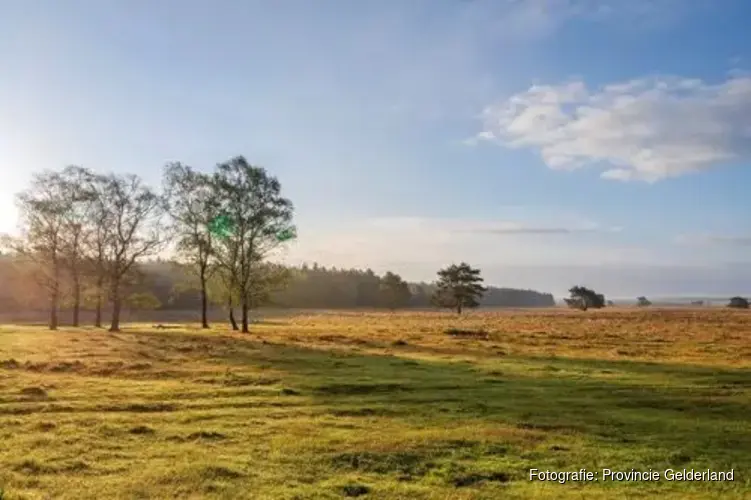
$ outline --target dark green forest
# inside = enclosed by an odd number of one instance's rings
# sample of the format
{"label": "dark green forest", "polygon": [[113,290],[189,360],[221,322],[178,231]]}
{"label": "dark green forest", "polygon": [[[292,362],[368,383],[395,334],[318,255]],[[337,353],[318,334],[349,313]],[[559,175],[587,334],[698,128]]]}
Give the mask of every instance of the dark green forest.
{"label": "dark green forest", "polygon": [[[289,277],[284,285],[272,293],[262,307],[327,309],[388,308],[389,304],[383,298],[382,277],[371,270],[341,269],[314,265],[287,268]],[[182,265],[166,260],[150,260],[139,264],[137,276],[128,287],[129,304],[131,308],[144,308],[166,310],[198,310],[200,306],[200,292],[189,280]],[[44,287],[36,283],[33,269],[9,256],[3,256],[0,260],[0,312],[24,310],[42,310],[49,306]],[[529,290],[489,287],[480,301],[480,307],[547,307],[555,305],[553,295]],[[400,307],[427,308],[433,307],[431,299],[435,291],[435,285],[431,283],[408,283],[410,293],[407,301]],[[84,299],[82,306],[84,310],[92,309],[91,304]],[[63,296],[62,309],[66,309],[69,301]],[[217,309],[222,304],[213,304]]]}

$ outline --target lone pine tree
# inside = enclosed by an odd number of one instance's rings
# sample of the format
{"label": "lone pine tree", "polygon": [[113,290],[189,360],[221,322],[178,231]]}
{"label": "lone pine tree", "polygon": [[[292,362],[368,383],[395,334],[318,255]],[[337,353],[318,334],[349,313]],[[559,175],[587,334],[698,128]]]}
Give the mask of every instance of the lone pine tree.
{"label": "lone pine tree", "polygon": [[438,271],[437,289],[433,297],[433,302],[440,307],[451,308],[456,310],[459,315],[464,308],[473,308],[479,306],[479,300],[487,289],[480,284],[484,281],[480,274],[480,270],[473,268],[465,261],[458,265],[454,264]]}

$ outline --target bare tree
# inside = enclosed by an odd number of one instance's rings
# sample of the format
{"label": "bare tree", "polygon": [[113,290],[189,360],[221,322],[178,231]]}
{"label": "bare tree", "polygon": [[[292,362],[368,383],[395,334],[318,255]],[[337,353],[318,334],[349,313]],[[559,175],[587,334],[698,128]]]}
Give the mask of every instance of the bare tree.
{"label": "bare tree", "polygon": [[165,240],[162,226],[163,200],[158,194],[143,184],[140,178],[134,175],[110,175],[105,178],[102,202],[104,212],[103,216],[105,221],[112,224],[112,235],[105,240],[105,259],[109,283],[110,299],[113,308],[110,331],[119,331],[123,296],[122,286],[126,277],[132,270],[138,259],[158,252]]}
{"label": "bare tree", "polygon": [[213,188],[211,176],[197,172],[190,167],[179,163],[169,163],[165,168],[163,182],[168,212],[170,216],[173,230],[177,238],[176,246],[180,257],[189,264],[189,268],[195,272],[199,281],[201,297],[201,320],[203,328],[209,328],[207,311],[208,307],[208,297],[207,284],[216,267],[212,265],[214,235],[211,230],[211,225],[218,213],[218,204],[215,198],[216,192]]}
{"label": "bare tree", "polygon": [[247,333],[249,321],[248,313],[253,301],[253,286],[252,279],[256,267],[289,236],[293,235],[294,229],[291,225],[293,213],[293,205],[289,200],[281,196],[281,183],[263,168],[250,165],[244,157],[236,157],[229,161],[218,165],[214,178],[214,185],[222,214],[226,217],[229,226],[224,236],[220,238],[216,255],[222,267],[229,277],[231,289],[236,289],[241,308],[241,328],[243,333]]}
{"label": "bare tree", "polygon": [[63,218],[61,235],[62,251],[62,262],[69,275],[71,283],[73,326],[79,326],[80,311],[82,298],[83,279],[85,274],[86,254],[88,240],[95,230],[90,223],[91,219],[90,214],[95,207],[96,193],[92,188],[92,181],[94,174],[90,171],[78,166],[68,166],[60,174],[59,178],[61,195],[66,209],[60,214]]}
{"label": "bare tree", "polygon": [[59,312],[63,263],[65,217],[69,206],[60,172],[46,171],[33,176],[30,188],[17,195],[17,204],[19,209],[21,236],[17,238],[4,237],[4,245],[26,259],[32,261],[39,281],[48,292],[49,308],[49,329],[56,330],[59,324]]}
{"label": "bare tree", "polygon": [[86,257],[86,273],[91,279],[93,285],[89,299],[95,310],[95,316],[94,323],[96,327],[102,327],[102,311],[107,295],[108,273],[107,254],[113,235],[114,214],[107,200],[107,193],[109,178],[101,175],[92,175],[87,180],[87,189],[91,196],[89,209],[87,213],[86,225],[88,229],[87,237],[84,241]]}

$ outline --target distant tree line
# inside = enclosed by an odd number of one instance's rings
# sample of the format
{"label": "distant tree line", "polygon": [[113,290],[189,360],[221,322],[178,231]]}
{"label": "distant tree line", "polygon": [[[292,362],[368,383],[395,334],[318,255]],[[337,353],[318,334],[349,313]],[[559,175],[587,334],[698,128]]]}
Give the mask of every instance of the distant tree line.
{"label": "distant tree line", "polygon": [[[737,309],[749,309],[751,304],[747,298],[740,296],[735,296],[730,298],[727,307]],[[652,302],[644,296],[637,297],[637,306],[642,307],[648,307],[652,305]],[[690,305],[696,307],[702,307],[710,304],[706,301],[702,300],[692,301],[691,300]]]}
{"label": "distant tree line", "polygon": [[[250,310],[263,306],[298,308],[332,308],[377,307],[391,309],[434,306],[454,309],[458,312],[478,306],[554,306],[553,295],[524,290],[485,288],[479,270],[463,263],[439,270],[437,284],[409,283],[392,271],[380,276],[369,270],[346,270],[316,266],[288,267],[273,262],[274,251],[296,235],[291,201],[282,196],[279,180],[240,156],[219,164],[209,174],[177,162],[165,165],[160,189],[145,184],[138,176],[130,174],[100,174],[78,166],[34,174],[29,187],[17,195],[20,235],[2,237],[3,256],[0,260],[0,281],[11,286],[0,287],[0,310],[47,309],[50,329],[58,328],[60,311],[71,310],[71,326],[79,326],[81,310],[94,310],[94,326],[102,327],[104,313],[109,314],[109,331],[119,331],[122,308],[149,309],[198,309],[203,328],[209,327],[207,309],[218,306],[226,310],[232,329],[248,332]],[[166,249],[174,256],[172,261],[153,260]],[[239,322],[234,313],[237,307],[240,313]]]}
{"label": "distant tree line", "polygon": [[[569,297],[563,299],[568,307],[582,310],[586,310],[590,308],[599,309],[607,306],[609,307],[614,305],[612,301],[606,300],[604,295],[596,292],[592,289],[578,285],[569,289]],[[746,297],[736,296],[729,300],[727,307],[738,309],[748,309],[751,305]],[[652,306],[653,303],[645,296],[640,296],[636,298],[636,306],[643,308]],[[690,302],[690,306],[702,306],[706,305],[704,300]]]}
{"label": "distant tree line", "polygon": [[[390,272],[380,275],[371,270],[345,269],[312,264],[292,267],[278,267],[285,278],[269,290],[267,300],[258,300],[258,306],[283,308],[338,309],[369,308],[398,309],[403,308],[425,308],[453,306],[452,302],[435,297],[439,286],[435,283],[408,283],[396,274]],[[124,306],[136,309],[191,310],[200,311],[202,298],[196,277],[184,264],[173,260],[153,260],[140,261],[133,270],[133,279],[125,288]],[[11,284],[0,288],[0,312],[47,309],[48,304],[44,288],[39,286],[33,277],[34,273],[31,267],[10,256],[0,256],[0,283]],[[477,300],[480,307],[551,307],[556,304],[552,294],[520,289],[501,288],[489,286]],[[226,307],[221,286],[213,276],[209,283],[208,298],[209,308]],[[72,313],[72,299],[68,285],[64,279],[61,285],[61,309]],[[86,287],[81,310],[95,311],[96,302],[92,298],[90,290]]]}

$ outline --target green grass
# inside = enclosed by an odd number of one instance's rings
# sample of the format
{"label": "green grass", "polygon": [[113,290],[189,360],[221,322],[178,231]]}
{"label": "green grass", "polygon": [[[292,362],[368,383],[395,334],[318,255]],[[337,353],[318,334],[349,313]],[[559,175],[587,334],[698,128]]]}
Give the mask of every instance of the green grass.
{"label": "green grass", "polygon": [[[0,487],[2,500],[25,498],[250,498],[273,499],[358,498],[469,499],[522,498],[624,498],[659,495],[664,498],[744,498],[751,493],[751,371],[740,356],[723,363],[718,353],[747,349],[750,329],[739,315],[725,319],[721,310],[691,319],[706,325],[686,327],[685,316],[656,313],[651,324],[641,314],[585,315],[478,314],[462,321],[441,314],[327,315],[291,318],[254,326],[255,333],[244,336],[221,329],[206,332],[191,328],[158,330],[136,324],[115,335],[91,329],[73,329],[51,332],[29,327],[0,326]],[[529,468],[557,470],[704,469],[735,470],[734,482],[596,482],[566,485],[528,481]],[[597,343],[613,331],[630,332],[617,354]],[[449,334],[448,329],[488,332],[487,336]],[[566,356],[551,356],[550,341]],[[537,333],[511,335],[515,328]],[[713,327],[715,334],[710,344],[705,338]]]}

